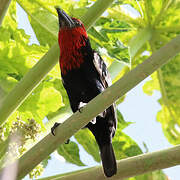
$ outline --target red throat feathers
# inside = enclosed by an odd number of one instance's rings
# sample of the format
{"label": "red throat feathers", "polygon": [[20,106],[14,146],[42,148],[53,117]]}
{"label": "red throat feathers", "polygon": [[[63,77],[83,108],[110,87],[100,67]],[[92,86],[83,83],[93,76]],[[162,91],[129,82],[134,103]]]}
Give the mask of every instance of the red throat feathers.
{"label": "red throat feathers", "polygon": [[82,26],[73,28],[66,28],[60,29],[58,39],[60,50],[60,57],[59,62],[60,60],[60,65],[61,73],[64,74],[73,69],[79,68],[80,66],[83,62],[83,55],[81,52],[81,47],[86,46],[86,40],[88,37],[88,36],[85,29],[83,25]]}

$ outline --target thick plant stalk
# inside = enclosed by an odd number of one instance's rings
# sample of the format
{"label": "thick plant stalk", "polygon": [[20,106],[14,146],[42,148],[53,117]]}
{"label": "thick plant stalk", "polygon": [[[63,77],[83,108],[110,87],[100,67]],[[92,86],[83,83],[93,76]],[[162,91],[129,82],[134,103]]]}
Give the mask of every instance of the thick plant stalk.
{"label": "thick plant stalk", "polygon": [[[55,44],[41,59],[23,78],[7,96],[0,105],[0,125],[5,122],[10,115],[22,104],[27,97],[38,85],[45,77],[47,74],[54,66],[58,61],[59,55],[59,51],[58,44]],[[97,0],[95,4],[90,8],[84,16],[82,20],[84,22],[87,30],[92,24],[108,7],[113,1],[114,0]],[[99,12],[97,14],[93,13],[95,12]],[[97,6],[100,4],[101,2],[101,6]],[[93,16],[93,20],[92,22],[92,18]]]}
{"label": "thick plant stalk", "polygon": [[87,11],[83,17],[81,18],[83,23],[84,23],[86,28],[88,28],[92,26],[101,15],[113,2],[115,0],[97,0],[92,7],[91,11]]}
{"label": "thick plant stalk", "polygon": [[10,3],[12,1],[10,0],[0,0],[0,25],[1,27],[2,22],[7,11]]}
{"label": "thick plant stalk", "polygon": [[[117,166],[118,166],[117,170],[117,174],[110,179],[112,180],[117,180],[131,177],[146,173],[153,171],[162,169],[167,168],[178,165],[180,164],[180,145],[174,147],[163,150],[136,156],[117,161]],[[58,175],[45,178],[41,178],[37,180],[77,180],[81,179],[86,180],[90,180],[94,179],[99,180],[103,180],[107,179],[104,175],[102,169],[103,168],[99,166],[97,167],[84,169],[80,171],[63,174]]]}
{"label": "thick plant stalk", "polygon": [[175,55],[180,52],[180,35],[174,39],[154,53],[148,59],[131,71],[124,76],[110,87],[106,89],[103,93],[100,94],[92,100],[82,109],[82,113],[78,112],[75,113],[63,123],[57,127],[56,132],[56,136],[54,136],[50,133],[43,139],[27,152],[19,159],[18,178],[20,179],[24,177],[28,173],[37,165],[57,148],[61,144],[73,135],[81,128],[85,126],[86,124],[100,113],[106,108],[110,106],[115,100],[122,96],[155,71],[170,60]]}

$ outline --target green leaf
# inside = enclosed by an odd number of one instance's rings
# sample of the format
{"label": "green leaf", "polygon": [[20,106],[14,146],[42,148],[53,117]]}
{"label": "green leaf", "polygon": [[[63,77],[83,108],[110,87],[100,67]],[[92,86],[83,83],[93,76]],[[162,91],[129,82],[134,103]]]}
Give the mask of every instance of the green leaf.
{"label": "green leaf", "polygon": [[6,13],[6,15],[3,20],[2,26],[5,27],[9,25],[11,25],[12,30],[13,29],[16,29],[17,28],[16,13],[16,3],[15,1],[11,1],[11,2],[8,9]]}
{"label": "green leaf", "polygon": [[131,40],[129,43],[130,56],[132,60],[136,55],[137,53],[143,46],[144,45],[146,45],[144,44],[151,39],[152,33],[151,29],[150,28],[146,28],[144,29],[143,29],[138,32],[137,33]]}
{"label": "green leaf", "polygon": [[57,41],[58,33],[58,28],[59,30],[58,24],[58,20],[56,16],[52,14],[45,10],[40,10],[31,14],[29,19],[30,19],[31,24],[34,31],[38,40],[41,45],[47,45],[51,46]]}
{"label": "green leaf", "polygon": [[180,73],[179,75],[180,69],[180,56],[176,56],[172,61],[161,68],[162,69],[157,72],[159,73],[155,73],[151,76],[152,80],[148,81],[144,86],[143,88],[144,92],[150,95],[152,95],[155,89],[156,90],[160,90],[162,94],[162,98],[159,99],[160,105],[161,103],[162,109],[158,112],[157,116],[157,120],[161,123],[163,131],[169,142],[175,145],[180,143],[179,139],[180,137],[179,126],[180,128],[180,100],[179,96],[180,92],[180,80],[179,82]]}
{"label": "green leaf", "polygon": [[[102,42],[109,42],[109,40],[107,36],[103,36],[103,34],[102,34],[94,27],[92,27],[88,32],[90,35],[91,33],[91,36],[97,37],[95,38]],[[98,28],[98,27],[97,26],[97,28]]]}
{"label": "green leaf", "polygon": [[[179,56],[177,56],[172,62],[164,66],[159,73],[159,76],[155,75],[153,75],[153,79],[145,84],[144,86],[145,92],[150,94],[151,95],[155,89],[161,90],[162,94],[162,98],[159,101],[162,106],[162,110],[157,114],[157,119],[162,125],[163,131],[170,143],[175,144],[179,144],[179,139],[180,135],[179,130],[179,121],[180,123],[179,114],[180,114],[179,109],[180,100],[178,95],[180,92],[179,90],[180,88],[179,78],[180,76],[178,75],[180,70],[179,65]],[[158,88],[156,87],[160,84]],[[159,84],[156,83],[159,82]]]}
{"label": "green leaf", "polygon": [[48,114],[56,111],[61,107],[64,105],[62,101],[62,98],[60,92],[56,90],[53,86],[53,81],[46,81],[46,80],[42,82],[32,93],[24,102],[18,109],[18,110],[21,114],[21,117],[25,119],[27,119],[33,116],[39,123],[42,123],[42,119]]}
{"label": "green leaf", "polygon": [[58,153],[66,159],[66,161],[77,165],[80,166],[85,166],[84,163],[81,162],[80,158],[78,145],[74,142],[70,141],[69,144],[64,144],[60,146],[59,147],[57,150]]}
{"label": "green leaf", "polygon": [[[129,54],[128,50],[129,52],[129,48],[125,46],[124,46],[122,42],[118,40],[116,40],[116,41],[113,45],[113,47],[108,48],[108,53],[111,57],[115,58],[120,61],[122,61],[128,65],[129,65],[130,61]],[[105,47],[107,47],[106,45]]]}
{"label": "green leaf", "polygon": [[127,23],[136,27],[140,27],[143,26],[143,22],[141,18],[136,18],[136,19],[132,17],[128,14],[126,14],[122,7],[123,6],[116,6],[108,10],[109,14],[109,17],[116,19],[119,19],[117,20],[122,21],[127,22]]}
{"label": "green leaf", "polygon": [[158,171],[150,172],[145,174],[130,178],[126,179],[127,180],[167,180],[168,178],[162,170],[156,170]]}
{"label": "green leaf", "polygon": [[160,82],[160,86],[162,94],[162,98],[158,101],[162,104],[162,109],[159,113],[158,111],[157,119],[162,125],[163,131],[170,143],[174,144],[178,144],[180,143],[179,139],[180,135],[179,126],[180,128],[180,96],[179,98],[180,90],[180,83],[179,78],[180,80],[180,73],[179,75],[180,69],[180,56],[176,56],[173,60],[173,61],[164,66],[159,73],[159,74],[158,78]]}
{"label": "green leaf", "polygon": [[129,126],[129,125],[133,123],[131,122],[126,122],[123,117],[123,116],[119,110],[117,108],[117,114],[118,126],[118,130],[122,130]]}
{"label": "green leaf", "polygon": [[[9,19],[13,17],[13,14],[6,16],[9,18],[5,18],[3,26],[0,29],[1,36],[0,39],[0,47],[1,51],[0,56],[0,64],[1,68],[0,73],[0,94],[2,97],[0,103],[2,100],[9,92],[21,79],[25,75],[29,69],[33,67],[44,54],[47,50],[47,48],[42,46],[34,45],[28,45],[29,41],[29,36],[25,34],[24,30],[15,29],[15,31],[7,21],[13,22],[13,19]],[[64,106],[62,100],[61,91],[64,96],[64,91],[59,89],[60,84],[56,77],[60,78],[59,66],[56,66],[49,74],[49,75],[29,97],[9,119],[11,122],[16,120],[16,117],[19,116],[25,121],[29,118],[33,118],[37,121],[43,125],[42,122],[43,118],[48,114],[57,111],[60,107]],[[11,6],[8,12],[12,12],[15,13],[11,9],[16,7]],[[58,89],[56,88],[58,83],[59,87]]]}
{"label": "green leaf", "polygon": [[46,168],[48,164],[49,160],[51,160],[51,156],[48,156],[48,157],[41,162],[41,163],[43,166],[43,168]]}
{"label": "green leaf", "polygon": [[116,131],[116,133],[113,139],[113,145],[116,156],[117,161],[118,160],[137,155],[142,154],[142,152],[139,146],[128,136],[120,130],[119,129],[119,124],[118,127]]}
{"label": "green leaf", "polygon": [[[129,16],[123,9],[121,5],[115,3],[114,7],[109,10],[109,16],[114,20],[118,20],[122,23],[127,23],[131,30],[119,33],[122,43],[130,46],[130,57],[134,59],[131,63],[133,69],[134,68],[141,63],[148,57],[143,54],[148,54],[148,56],[164,45],[177,35],[179,34],[179,21],[180,1],[162,0],[158,1],[154,0],[150,1],[149,0],[141,1],[131,1],[127,0],[122,2],[128,4],[140,13],[140,18],[134,18]],[[160,70],[158,70],[158,74],[154,73],[151,80],[146,83],[143,88],[144,92],[152,96],[153,91],[156,90],[161,91],[162,97],[159,101],[163,109],[157,114],[157,119],[162,125],[163,131],[165,135],[172,144],[178,144],[180,131],[179,129],[180,125],[179,102],[179,76],[180,68],[179,61],[179,56],[176,56],[176,58],[168,64],[167,64]]]}
{"label": "green leaf", "polygon": [[94,137],[92,133],[87,129],[83,129],[79,131],[75,134],[75,137],[79,144],[81,144],[87,153],[88,153],[93,157],[95,161],[100,162],[99,149]]}
{"label": "green leaf", "polygon": [[149,95],[152,95],[154,91],[154,90],[158,90],[159,92],[160,88],[159,83],[157,76],[157,72],[156,72],[152,74],[151,77],[152,79],[146,82],[143,87],[143,92]]}

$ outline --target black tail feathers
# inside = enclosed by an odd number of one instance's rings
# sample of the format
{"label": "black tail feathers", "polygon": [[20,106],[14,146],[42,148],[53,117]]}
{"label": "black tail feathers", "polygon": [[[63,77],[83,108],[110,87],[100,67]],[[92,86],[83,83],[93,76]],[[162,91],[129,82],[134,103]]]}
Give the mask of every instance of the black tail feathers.
{"label": "black tail feathers", "polygon": [[102,163],[105,175],[108,177],[110,177],[116,174],[117,172],[117,167],[114,151],[111,143],[107,144],[106,144],[100,147],[100,151],[101,155]]}

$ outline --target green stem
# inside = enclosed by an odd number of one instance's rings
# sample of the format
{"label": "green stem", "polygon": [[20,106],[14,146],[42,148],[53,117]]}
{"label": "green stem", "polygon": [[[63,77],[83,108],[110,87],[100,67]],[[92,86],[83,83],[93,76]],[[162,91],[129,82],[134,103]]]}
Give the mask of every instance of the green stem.
{"label": "green stem", "polygon": [[167,1],[162,3],[162,5],[161,9],[159,13],[155,19],[153,25],[154,28],[157,24],[160,24],[158,23],[162,20],[161,19],[163,15],[164,17],[167,12],[167,10],[172,2],[172,0],[167,0]]}
{"label": "green stem", "polygon": [[[136,176],[142,174],[161,169],[167,168],[178,165],[180,164],[180,145],[174,147],[163,150],[136,156],[117,161],[117,166],[118,166],[117,170],[117,174],[110,179],[112,180],[117,180]],[[93,179],[100,180],[105,180],[107,179],[104,175],[102,171],[102,167],[98,166],[98,167],[84,169],[80,171],[71,172],[71,173],[62,174],[54,176],[43,178],[37,179],[40,180],[80,180],[78,179],[89,180]]]}
{"label": "green stem", "polygon": [[[132,38],[128,44],[129,46],[129,53],[131,58],[131,62],[133,59],[141,48],[142,48],[145,43],[151,39],[153,32],[153,30],[149,27],[142,29],[137,32],[136,35]],[[132,66],[132,63],[131,64]]]}
{"label": "green stem", "polygon": [[[164,82],[162,73],[161,69],[158,69],[157,71],[158,79],[160,87],[160,90],[162,95],[162,99],[164,103],[164,104],[167,108],[172,118],[175,120],[175,118],[171,110],[171,106],[170,106],[166,91]],[[156,49],[152,41],[150,41],[150,45],[152,50],[153,53]]]}
{"label": "green stem", "polygon": [[125,75],[119,80],[110,87],[108,88],[102,93],[97,96],[92,100],[83,108],[81,113],[78,111],[70,117],[56,129],[56,136],[54,136],[50,133],[21,157],[19,160],[18,174],[18,178],[21,179],[57,148],[61,144],[73,135],[80,129],[86,125],[89,121],[95,117],[120,97],[126,94],[130,90],[143,80],[150,75],[159,68],[170,60],[175,55],[180,52],[180,35],[179,35],[157,51],[151,55],[148,59],[131,71]]}
{"label": "green stem", "polygon": [[145,0],[144,2],[146,17],[147,15],[147,24],[150,28],[151,27],[152,19],[152,11],[151,13],[152,9],[152,2],[148,0]]}
{"label": "green stem", "polygon": [[158,78],[159,82],[162,95],[163,99],[165,105],[168,105],[168,101],[167,94],[165,89],[164,80],[163,82],[163,77],[161,69],[158,69],[157,74],[158,74]]}
{"label": "green stem", "polygon": [[171,110],[171,106],[170,106],[166,91],[164,82],[162,73],[161,69],[158,69],[157,71],[158,77],[160,88],[161,93],[162,95],[162,99],[164,103],[164,104],[167,108],[172,118],[175,120],[175,118],[172,111]]}
{"label": "green stem", "polygon": [[139,2],[137,1],[139,0],[136,0],[137,6],[138,8],[137,9],[140,14],[141,18],[144,18],[144,15],[143,10]]}
{"label": "green stem", "polygon": [[[23,78],[14,88],[5,98],[1,104],[0,105],[0,125],[5,122],[8,118],[24,101],[28,96],[38,85],[45,77],[47,74],[54,66],[58,61],[59,57],[59,51],[58,44],[53,45],[50,49],[39,61]],[[113,1],[114,0],[99,0],[94,3],[94,4],[87,12],[83,17],[82,20],[85,24],[86,28],[88,30],[93,23],[104,11]]]}
{"label": "green stem", "polygon": [[2,22],[7,11],[10,4],[11,0],[0,0],[0,27],[2,23]]}
{"label": "green stem", "polygon": [[91,8],[91,12],[90,10],[86,12],[84,16],[81,19],[82,21],[85,25],[86,29],[91,27],[98,19],[105,10],[112,4],[114,0],[97,0],[96,3],[95,2]]}
{"label": "green stem", "polygon": [[170,32],[177,33],[180,31],[180,26],[178,25],[173,25],[175,26],[171,25],[173,26],[158,27],[157,26],[156,30],[159,34],[164,33]]}

